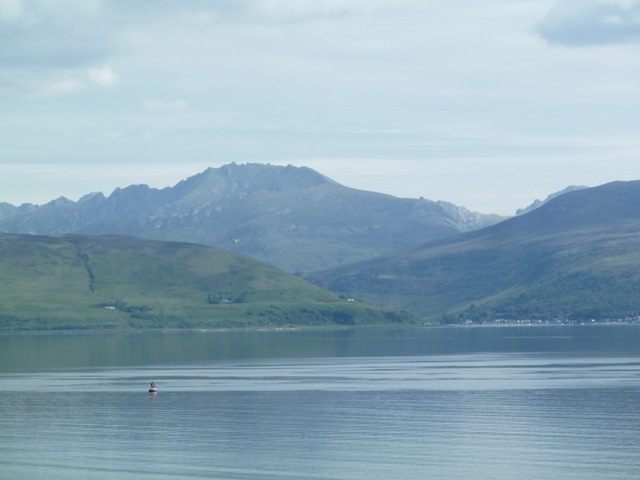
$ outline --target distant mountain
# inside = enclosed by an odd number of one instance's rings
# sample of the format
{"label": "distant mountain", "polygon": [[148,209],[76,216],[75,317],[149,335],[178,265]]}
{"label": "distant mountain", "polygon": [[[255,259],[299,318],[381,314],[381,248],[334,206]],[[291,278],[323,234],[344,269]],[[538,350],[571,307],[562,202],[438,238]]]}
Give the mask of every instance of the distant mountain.
{"label": "distant mountain", "polygon": [[26,203],[18,207],[12,205],[4,202],[0,202],[0,220],[9,219],[17,215],[30,213],[38,208],[38,207],[32,204]]}
{"label": "distant mountain", "polygon": [[193,244],[146,240],[117,236],[51,235],[44,236],[0,234],[0,330],[40,330],[63,329],[273,327],[292,325],[337,325],[388,324],[411,322],[413,317],[348,300],[270,266],[234,252]]}
{"label": "distant mountain", "polygon": [[526,318],[593,319],[617,318],[640,315],[640,181],[611,183],[598,187],[574,191],[557,197],[531,212],[483,229],[427,243],[419,247],[400,253],[310,274],[308,279],[331,290],[362,298],[380,305],[408,311],[430,319],[444,318],[448,321],[495,318],[520,319]]}
{"label": "distant mountain", "polygon": [[587,188],[590,188],[586,186],[579,186],[573,185],[566,188],[560,191],[551,194],[543,201],[537,199],[531,204],[527,207],[516,210],[516,215],[522,215],[531,211],[545,204],[550,200],[566,193]]}
{"label": "distant mountain", "polygon": [[[0,232],[43,234],[51,233],[120,234],[143,238],[190,242],[236,250],[290,272],[305,272],[370,258],[425,242],[490,225],[504,219],[496,215],[483,215],[446,202],[435,202],[423,199],[406,199],[345,187],[311,169],[254,164],[238,165],[234,163],[216,169],[210,168],[171,187],[156,189],[141,184],[115,190],[108,198],[101,193],[90,193],[75,203],[63,197],[41,206],[26,205],[15,207],[5,204],[0,205]],[[237,244],[232,243],[231,238],[240,239]]]}

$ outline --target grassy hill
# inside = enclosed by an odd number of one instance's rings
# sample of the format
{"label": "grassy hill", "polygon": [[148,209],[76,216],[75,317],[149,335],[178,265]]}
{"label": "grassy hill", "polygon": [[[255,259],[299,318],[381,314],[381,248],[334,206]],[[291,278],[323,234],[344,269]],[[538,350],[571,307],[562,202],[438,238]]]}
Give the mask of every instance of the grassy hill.
{"label": "grassy hill", "polygon": [[332,290],[358,296],[379,305],[405,310],[430,319],[443,319],[453,323],[467,318],[477,321],[494,318],[520,319],[524,318],[555,319],[605,319],[640,315],[640,182],[616,182],[598,187],[571,192],[553,199],[531,212],[484,229],[429,243],[401,253],[311,274],[308,279]]}
{"label": "grassy hill", "polygon": [[26,235],[0,234],[0,330],[30,330],[108,328],[166,328],[269,327],[292,325],[356,325],[412,322],[413,317],[348,300],[279,270],[238,253],[193,244],[144,240],[119,236],[49,235]]}

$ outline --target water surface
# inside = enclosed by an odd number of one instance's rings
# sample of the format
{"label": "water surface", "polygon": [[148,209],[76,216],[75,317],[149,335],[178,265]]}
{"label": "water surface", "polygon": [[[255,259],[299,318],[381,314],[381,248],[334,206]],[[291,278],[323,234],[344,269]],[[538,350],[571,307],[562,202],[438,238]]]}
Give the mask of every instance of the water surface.
{"label": "water surface", "polygon": [[[222,332],[169,334],[0,336],[0,479],[163,479],[167,478],[264,479],[635,479],[640,477],[640,329],[636,326],[588,326],[582,327],[535,327],[352,330],[304,332]],[[160,392],[152,396],[146,390],[151,379],[157,382]]]}

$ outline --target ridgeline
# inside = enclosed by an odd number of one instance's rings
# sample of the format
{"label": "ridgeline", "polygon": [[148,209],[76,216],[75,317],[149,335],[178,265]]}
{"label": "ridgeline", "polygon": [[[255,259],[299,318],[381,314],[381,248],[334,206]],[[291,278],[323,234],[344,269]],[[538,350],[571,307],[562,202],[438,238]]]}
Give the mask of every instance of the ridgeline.
{"label": "ridgeline", "polygon": [[[301,273],[367,259],[425,242],[490,225],[504,219],[496,215],[483,215],[446,202],[403,198],[348,188],[309,168],[252,164],[230,164],[216,169],[210,168],[171,187],[156,189],[141,184],[117,189],[107,197],[100,193],[87,194],[75,203],[63,197],[43,205],[24,204],[19,207],[0,203],[0,232],[32,234],[68,233],[87,234],[115,234],[151,239],[187,242],[234,250],[292,273]],[[240,242],[232,245],[229,237],[239,238]]]}
{"label": "ridgeline", "polygon": [[533,211],[483,229],[428,243],[404,252],[310,274],[308,279],[331,290],[357,296],[388,308],[402,309],[428,319],[456,323],[466,320],[478,322],[495,319],[520,319],[601,320],[640,316],[640,181],[611,183],[598,187],[579,190],[557,196]]}

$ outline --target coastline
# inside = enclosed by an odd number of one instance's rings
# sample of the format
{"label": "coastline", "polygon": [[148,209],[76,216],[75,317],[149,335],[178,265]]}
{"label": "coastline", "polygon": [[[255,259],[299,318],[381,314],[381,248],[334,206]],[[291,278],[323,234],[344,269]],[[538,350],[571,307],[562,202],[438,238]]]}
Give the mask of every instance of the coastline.
{"label": "coastline", "polygon": [[631,321],[621,320],[619,321],[572,322],[528,322],[524,321],[502,322],[488,322],[481,324],[452,324],[392,325],[328,326],[305,326],[275,327],[271,328],[263,327],[190,328],[181,329],[177,328],[121,329],[106,329],[102,328],[73,330],[69,329],[31,330],[0,331],[0,335],[7,336],[56,335],[111,335],[157,333],[172,334],[189,333],[256,332],[289,332],[312,331],[387,330],[400,330],[445,329],[491,328],[504,327],[516,328],[531,327],[587,327],[610,326],[640,326],[640,321],[636,320]]}

